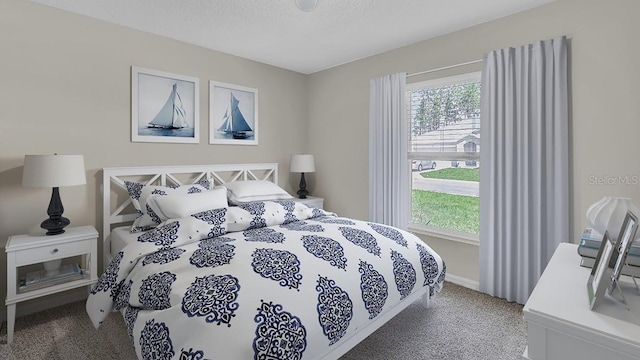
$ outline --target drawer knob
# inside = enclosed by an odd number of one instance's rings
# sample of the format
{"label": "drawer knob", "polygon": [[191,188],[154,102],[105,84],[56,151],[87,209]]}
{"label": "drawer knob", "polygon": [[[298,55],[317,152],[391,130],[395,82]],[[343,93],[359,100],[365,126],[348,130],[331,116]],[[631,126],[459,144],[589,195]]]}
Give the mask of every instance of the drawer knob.
{"label": "drawer knob", "polygon": [[57,253],[59,250],[56,248],[52,250],[53,253]]}

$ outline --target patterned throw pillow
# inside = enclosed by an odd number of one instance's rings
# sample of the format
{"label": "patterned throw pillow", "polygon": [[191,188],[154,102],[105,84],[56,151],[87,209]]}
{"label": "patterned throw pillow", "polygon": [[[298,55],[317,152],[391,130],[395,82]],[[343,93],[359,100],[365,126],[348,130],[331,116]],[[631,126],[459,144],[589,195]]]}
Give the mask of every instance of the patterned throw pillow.
{"label": "patterned throw pillow", "polygon": [[133,233],[148,230],[154,228],[161,223],[161,219],[156,214],[147,203],[147,199],[152,195],[159,195],[163,196],[199,193],[210,190],[211,182],[208,180],[203,180],[196,184],[184,185],[183,186],[171,187],[155,185],[147,185],[136,182],[125,181],[126,188],[138,215],[131,228],[130,232]]}

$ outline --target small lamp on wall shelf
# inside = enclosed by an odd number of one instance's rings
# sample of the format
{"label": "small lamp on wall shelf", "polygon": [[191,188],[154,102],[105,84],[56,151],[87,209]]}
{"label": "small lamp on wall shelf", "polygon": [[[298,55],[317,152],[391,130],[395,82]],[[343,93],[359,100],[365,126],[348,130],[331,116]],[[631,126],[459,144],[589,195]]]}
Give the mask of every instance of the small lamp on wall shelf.
{"label": "small lamp on wall shelf", "polygon": [[52,187],[52,194],[47,213],[50,217],[41,223],[41,227],[46,230],[46,235],[57,235],[65,232],[64,227],[70,224],[70,220],[62,216],[64,209],[59,192],[59,187],[81,185],[86,184],[86,178],[83,155],[25,155],[22,183],[25,187]]}
{"label": "small lamp on wall shelf", "polygon": [[290,172],[301,173],[301,177],[299,186],[300,188],[297,192],[298,197],[301,199],[307,198],[308,192],[306,189],[306,183],[304,174],[307,173],[315,172],[315,164],[314,155],[306,154],[302,154],[298,155],[291,155]]}

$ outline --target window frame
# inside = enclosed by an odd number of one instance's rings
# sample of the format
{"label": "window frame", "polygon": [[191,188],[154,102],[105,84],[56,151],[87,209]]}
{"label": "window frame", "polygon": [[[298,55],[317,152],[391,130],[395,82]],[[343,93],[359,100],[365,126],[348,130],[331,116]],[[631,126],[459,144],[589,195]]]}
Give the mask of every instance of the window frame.
{"label": "window frame", "polygon": [[412,126],[410,93],[423,89],[472,82],[481,82],[481,70],[468,73],[438,78],[410,83],[406,85],[407,106],[407,114],[408,128],[407,126],[408,147],[406,152],[407,156],[409,176],[409,182],[407,186],[407,192],[409,196],[409,209],[408,213],[411,217],[408,220],[408,230],[416,233],[473,245],[479,245],[479,234],[475,234],[462,232],[446,229],[437,228],[422,224],[412,223],[412,175],[411,160],[418,160],[447,161],[480,161],[480,151],[472,152],[423,152],[411,151],[411,132]]}

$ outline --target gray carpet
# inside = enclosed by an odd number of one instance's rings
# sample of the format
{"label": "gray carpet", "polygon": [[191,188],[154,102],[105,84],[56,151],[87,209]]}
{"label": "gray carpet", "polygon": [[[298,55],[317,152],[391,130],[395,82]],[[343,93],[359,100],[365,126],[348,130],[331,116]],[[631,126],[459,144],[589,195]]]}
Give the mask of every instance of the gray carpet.
{"label": "gray carpet", "polygon": [[[522,306],[491,297],[447,282],[444,289],[433,302],[431,309],[425,309],[419,304],[413,304],[341,358],[341,360],[387,360],[470,359],[513,360],[520,359],[526,344],[526,327],[522,317]],[[94,330],[85,311],[84,302],[77,302],[17,319],[13,345],[6,345],[6,323],[0,333],[0,359],[58,360],[113,359],[136,359],[135,353],[128,338],[123,320],[119,313],[112,313],[98,331]]]}

